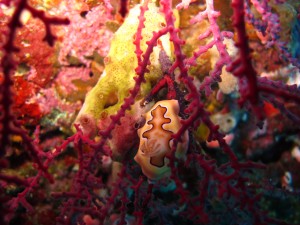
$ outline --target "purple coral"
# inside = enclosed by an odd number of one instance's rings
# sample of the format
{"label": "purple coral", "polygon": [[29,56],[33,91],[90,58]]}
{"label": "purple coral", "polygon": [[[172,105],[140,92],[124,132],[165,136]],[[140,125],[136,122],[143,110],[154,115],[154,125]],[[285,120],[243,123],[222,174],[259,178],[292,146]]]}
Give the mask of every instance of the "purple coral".
{"label": "purple coral", "polygon": [[[138,28],[133,41],[138,64],[136,70],[135,85],[116,114],[110,117],[104,130],[100,131],[96,140],[91,140],[76,126],[77,132],[52,149],[42,149],[43,127],[38,126],[31,136],[14,115],[12,93],[12,77],[17,66],[11,55],[15,50],[13,42],[22,12],[25,8],[44,22],[46,31],[45,39],[50,45],[54,45],[50,24],[68,24],[67,20],[51,18],[27,4],[26,0],[16,3],[16,8],[8,24],[6,43],[3,47],[1,93],[0,103],[1,111],[0,197],[9,210],[1,210],[2,224],[8,224],[10,219],[22,218],[22,212],[18,212],[19,205],[29,212],[36,210],[36,215],[40,215],[44,204],[36,197],[41,191],[49,203],[51,209],[46,212],[55,214],[57,224],[110,224],[114,222],[121,224],[231,224],[233,220],[237,224],[293,224],[293,218],[286,218],[286,223],[280,220],[283,216],[270,217],[266,212],[265,202],[279,199],[283,202],[293,202],[294,193],[289,193],[274,186],[258,172],[270,166],[251,161],[242,154],[243,146],[232,146],[227,143],[217,124],[212,123],[210,115],[219,110],[246,111],[249,107],[253,110],[245,113],[251,119],[241,119],[244,123],[262,120],[268,116],[263,107],[264,102],[271,103],[273,114],[276,109],[295,122],[299,123],[299,112],[293,108],[300,104],[300,95],[298,87],[286,85],[283,81],[275,81],[259,77],[252,65],[248,38],[246,34],[245,17],[252,18],[248,7],[251,3],[262,15],[262,21],[256,19],[253,23],[267,25],[266,34],[272,38],[272,45],[281,44],[275,35],[279,25],[277,20],[266,21],[266,15],[270,15],[268,3],[264,0],[262,6],[256,1],[233,1],[233,26],[237,35],[236,43],[239,53],[235,58],[231,58],[224,42],[224,38],[233,38],[232,32],[222,31],[216,19],[222,13],[215,10],[214,1],[206,0],[206,8],[192,19],[193,24],[206,19],[211,26],[199,38],[208,42],[203,46],[199,46],[191,58],[187,58],[183,49],[185,42],[179,34],[184,31],[175,27],[175,21],[170,0],[161,0],[161,10],[165,17],[166,24],[147,42],[148,48],[143,52],[140,46],[144,20],[144,14],[147,10],[148,0],[142,4]],[[115,131],[121,132],[120,124],[123,119],[130,123],[130,118],[125,113],[134,104],[149,68],[151,54],[160,37],[169,33],[174,46],[174,63],[162,51],[160,61],[164,75],[145,99],[145,105],[151,100],[176,99],[180,101],[181,128],[173,137],[172,151],[167,156],[171,173],[170,177],[154,182],[148,181],[137,164],[132,160],[138,139],[132,145],[132,155],[123,158],[121,163],[109,160],[112,135]],[[83,17],[77,14],[69,15],[72,23],[66,28],[67,32],[60,51],[60,60],[65,64],[68,55],[76,56],[88,67],[90,62],[86,57],[92,55],[95,50],[101,55],[105,55],[109,35],[104,28],[105,21],[111,18],[112,9],[108,1],[104,2],[110,9],[106,12],[102,6],[95,6]],[[239,89],[234,97],[228,95],[224,101],[212,109],[210,97],[214,99],[214,84],[219,81],[224,65],[239,79]],[[20,176],[16,173],[12,175],[5,171],[12,168],[13,160],[9,149],[13,149],[13,141],[18,140],[15,136],[19,136],[26,147],[25,161],[33,162],[34,172],[29,178]],[[200,56],[215,45],[221,57],[199,86],[190,72]],[[56,77],[55,81],[64,87],[60,89],[65,93],[76,89],[74,83],[66,81],[69,76],[73,79],[86,79],[89,72],[88,68],[72,68],[64,67]],[[190,136],[186,159],[176,159],[175,154],[176,147],[187,130]],[[219,150],[210,149],[203,141],[197,140],[195,133],[202,124],[208,131],[205,141],[217,141]],[[49,93],[50,101],[40,103],[43,105],[56,103],[52,89],[45,89],[40,93]],[[299,130],[295,129],[287,141],[293,140],[294,145],[299,145]],[[245,131],[235,132],[247,143],[247,132],[252,129],[251,125],[245,125]],[[187,9],[194,6],[189,0],[178,6]],[[71,107],[59,105],[61,111],[76,110],[76,105]],[[22,189],[15,188],[16,196],[9,195],[9,184]],[[89,124],[89,118],[84,118],[92,133],[97,124]],[[91,33],[98,29],[103,33],[90,37]],[[275,192],[286,194],[283,198],[277,197]],[[240,100],[241,110],[236,103],[236,97]],[[270,214],[277,210],[269,206]],[[49,139],[52,134],[47,133],[45,138]],[[61,183],[66,187],[58,188]],[[36,98],[42,101],[48,98]],[[270,194],[271,189],[275,194]],[[102,36],[103,42],[99,41]]]}

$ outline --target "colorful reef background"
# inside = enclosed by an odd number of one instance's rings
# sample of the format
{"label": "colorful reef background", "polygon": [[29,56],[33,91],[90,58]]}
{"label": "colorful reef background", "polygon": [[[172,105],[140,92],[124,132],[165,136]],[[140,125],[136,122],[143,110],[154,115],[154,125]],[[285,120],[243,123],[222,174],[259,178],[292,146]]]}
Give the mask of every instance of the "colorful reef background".
{"label": "colorful reef background", "polygon": [[115,224],[209,225],[300,224],[300,2],[296,0],[164,0],[157,1],[113,0],[0,0],[0,224],[37,225],[64,224],[108,225]]}

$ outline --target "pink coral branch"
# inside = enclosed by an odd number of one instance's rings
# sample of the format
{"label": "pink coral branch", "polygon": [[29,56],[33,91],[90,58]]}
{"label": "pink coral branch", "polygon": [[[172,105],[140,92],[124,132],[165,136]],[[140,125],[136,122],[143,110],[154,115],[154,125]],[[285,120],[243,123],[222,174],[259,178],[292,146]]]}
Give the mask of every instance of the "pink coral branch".
{"label": "pink coral branch", "polygon": [[[267,48],[275,46],[279,52],[281,59],[285,61],[288,60],[291,64],[300,69],[300,63],[297,59],[292,57],[291,53],[286,48],[287,43],[280,40],[280,33],[281,29],[279,16],[276,13],[272,12],[272,8],[269,5],[268,1],[264,0],[260,2],[256,0],[247,0],[244,7],[245,9],[245,16],[248,22],[254,25],[255,28],[260,32],[261,32],[266,40],[265,44]],[[250,1],[260,15],[261,20],[255,18],[253,14],[250,9]],[[278,1],[277,4],[282,4],[282,2]]]}
{"label": "pink coral branch", "polygon": [[[9,145],[9,135],[14,134],[21,136],[38,170],[35,176],[23,180],[18,178],[0,174],[0,185],[8,183],[25,186],[25,189],[9,202],[14,210],[20,204],[29,211],[41,208],[30,204],[27,200],[29,193],[39,185],[43,177],[47,177],[51,182],[53,177],[48,177],[48,170],[69,145],[77,155],[76,167],[78,171],[72,170],[71,186],[67,191],[52,193],[52,197],[61,200],[59,211],[60,215],[56,222],[60,224],[89,224],[84,219],[86,215],[96,218],[94,224],[113,223],[125,224],[130,222],[130,215],[136,216],[133,223],[142,224],[151,222],[153,216],[161,220],[161,224],[166,224],[166,218],[174,220],[183,216],[195,224],[210,224],[214,212],[210,200],[215,199],[233,202],[235,209],[252,213],[251,218],[255,224],[279,223],[264,216],[257,205],[262,195],[257,193],[263,185],[250,183],[253,170],[265,168],[260,164],[239,161],[235,153],[225,141],[224,136],[210,118],[210,113],[205,109],[202,92],[209,94],[213,83],[220,80],[220,75],[223,67],[231,62],[233,71],[240,81],[241,98],[254,107],[262,100],[269,101],[284,113],[285,106],[281,102],[289,102],[300,103],[299,90],[294,86],[288,86],[281,83],[258,78],[253,70],[246,74],[250,62],[249,47],[244,43],[249,41],[245,35],[244,23],[241,28],[237,25],[241,39],[238,43],[240,50],[239,59],[233,62],[230,58],[224,42],[224,38],[232,38],[232,33],[220,31],[215,19],[221,14],[214,10],[213,0],[206,0],[206,10],[198,14],[192,21],[199,22],[204,19],[209,21],[211,27],[198,37],[202,40],[212,37],[205,46],[200,46],[191,58],[187,59],[182,50],[183,41],[179,35],[179,30],[175,28],[175,19],[173,13],[171,0],[161,0],[162,10],[165,16],[166,26],[158,32],[153,33],[153,37],[148,41],[146,50],[142,52],[141,43],[148,0],[140,8],[139,22],[134,42],[138,65],[135,70],[134,86],[125,99],[123,104],[116,114],[110,117],[111,122],[107,128],[99,132],[101,137],[99,142],[91,140],[75,125],[77,133],[67,139],[53,150],[43,151],[39,137],[41,127],[37,127],[31,139],[12,114],[12,87],[11,74],[15,65],[12,59],[12,53],[15,49],[12,42],[3,62],[5,75],[1,88],[1,116],[0,121],[5,128],[1,128],[2,140],[5,140],[5,147]],[[161,36],[169,33],[174,47],[175,62],[171,63],[167,56],[160,57],[159,62],[164,75],[151,90],[149,99],[162,96],[160,90],[167,86],[169,90],[165,98],[176,99],[180,102],[181,127],[177,133],[172,136],[173,140],[171,155],[166,155],[171,172],[170,179],[146,183],[146,177],[142,175],[138,166],[130,161],[123,161],[117,179],[112,183],[100,175],[104,167],[102,156],[111,156],[111,151],[107,144],[114,130],[127,110],[130,109],[139,93],[149,67],[151,55]],[[218,49],[220,58],[207,78],[201,84],[199,89],[195,84],[192,77],[188,74],[188,67],[195,65],[197,58],[214,46]],[[210,151],[205,154],[200,149],[197,139],[191,136],[200,123],[204,123],[209,130],[207,141],[217,140],[227,162],[220,165],[219,159],[210,159]],[[185,132],[189,130],[190,140],[185,162],[177,159],[175,154],[177,145]],[[55,20],[47,19],[44,13],[25,5],[23,0],[23,7],[42,20],[46,27],[46,38],[50,44],[53,37],[50,31],[50,24],[56,24]],[[187,8],[191,1],[185,0],[178,7]],[[169,204],[163,200],[170,195],[174,196]],[[0,161],[0,169],[9,167],[5,162]],[[172,187],[162,188],[168,181]],[[96,9],[101,9],[96,6],[90,11],[96,14]],[[179,71],[178,78],[174,76],[174,70]],[[235,12],[241,8],[234,6],[235,15],[240,15]],[[254,91],[257,96],[251,100]],[[104,5],[110,2],[105,0]],[[17,16],[16,26],[19,21]],[[8,134],[2,134],[5,130]]]}
{"label": "pink coral branch", "polygon": [[[135,84],[133,88],[129,91],[130,95],[124,99],[124,103],[116,114],[111,116],[111,122],[108,127],[104,130],[103,131],[99,131],[99,133],[102,137],[96,148],[98,149],[102,149],[108,139],[111,138],[111,133],[115,126],[120,123],[120,119],[125,115],[126,110],[130,109],[131,106],[134,102],[134,100],[138,94],[142,83],[145,82],[145,73],[149,72],[147,68],[151,53],[153,52],[153,48],[157,45],[157,40],[168,32],[168,28],[165,28],[161,30],[153,33],[153,37],[148,41],[146,42],[148,46],[148,47],[144,54],[143,55],[143,60],[139,63],[137,68],[135,69],[137,76],[133,79],[135,80]],[[91,160],[93,161],[94,159],[92,156]],[[96,155],[96,150],[95,153]]]}
{"label": "pink coral branch", "polygon": [[32,15],[41,19],[44,23],[46,27],[46,37],[45,37],[49,44],[53,44],[54,37],[50,30],[50,24],[66,24],[69,22],[65,19],[49,18],[44,15],[44,12],[35,9],[28,5],[27,0],[21,0],[16,7],[16,8],[8,25],[9,29],[7,36],[7,40],[3,47],[4,51],[4,55],[1,61],[1,65],[3,69],[3,75],[4,73],[3,82],[0,91],[1,91],[0,96],[0,106],[2,110],[0,120],[2,125],[1,130],[1,145],[3,146],[2,151],[0,155],[3,156],[5,152],[5,146],[8,146],[10,141],[9,139],[9,135],[14,134],[20,135],[34,158],[34,161],[38,164],[40,169],[45,173],[46,177],[50,180],[53,180],[45,167],[44,167],[37,154],[37,151],[30,138],[24,130],[20,126],[13,114],[11,109],[13,102],[12,98],[13,94],[11,88],[13,83],[11,78],[11,74],[15,66],[15,64],[12,58],[12,53],[17,50],[13,43],[16,33],[17,27],[21,27],[20,19],[21,13],[26,9],[30,11]]}
{"label": "pink coral branch", "polygon": [[266,28],[265,32],[269,39],[267,43],[267,47],[271,47],[273,45],[278,41],[280,30],[280,23],[278,15],[277,15],[274,13],[272,13],[271,8],[268,3],[268,2],[264,0],[265,1],[260,2],[256,0],[250,0],[253,5],[257,11],[261,14],[262,22],[267,25]]}
{"label": "pink coral branch", "polygon": [[181,50],[180,46],[184,43],[178,36],[177,31],[174,27],[174,19],[171,7],[171,3],[167,0],[162,0],[161,2],[165,16],[166,21],[169,28],[170,34],[170,39],[174,44],[174,51],[176,58],[174,63],[170,69],[170,73],[174,71],[178,67],[180,71],[179,79],[180,78],[184,85],[185,84],[189,91],[188,95],[186,96],[186,100],[191,101],[185,111],[189,115],[188,119],[182,120],[181,122],[182,126],[177,133],[173,135],[174,139],[179,140],[186,130],[193,126],[198,126],[200,117],[206,126],[210,129],[210,133],[209,140],[217,140],[222,147],[225,153],[229,155],[230,159],[234,162],[237,161],[237,158],[225,141],[222,134],[218,132],[218,126],[215,126],[211,121],[208,113],[204,110],[204,106],[200,99],[200,95],[196,87],[193,83],[193,78],[188,75],[186,66],[184,62],[185,57]]}
{"label": "pink coral branch", "polygon": [[256,73],[251,63],[250,51],[248,43],[248,38],[246,34],[245,26],[244,11],[244,5],[242,0],[235,0],[231,3],[234,9],[233,20],[233,24],[236,29],[238,37],[238,40],[236,44],[240,51],[240,57],[233,62],[227,69],[230,73],[231,71],[235,76],[239,78],[239,84],[241,96],[241,103],[244,103],[246,100],[250,102],[253,107],[257,105],[258,101],[258,94]]}
{"label": "pink coral branch", "polygon": [[[59,146],[55,148],[55,150],[48,152],[47,157],[44,163],[43,164],[43,168],[45,169],[40,169],[36,175],[32,178],[27,179],[26,183],[26,187],[23,191],[19,193],[17,197],[12,199],[9,203],[9,205],[13,208],[20,203],[29,211],[33,211],[33,209],[29,203],[27,202],[26,197],[37,185],[38,187],[38,183],[42,177],[46,177],[51,181],[49,182],[53,182],[53,178],[49,173],[47,176],[47,171],[49,167],[53,162],[56,157],[60,155],[63,150],[72,142],[78,142],[82,137],[82,132],[79,131],[79,132],[68,138]],[[39,153],[35,153],[36,155]]]}
{"label": "pink coral branch", "polygon": [[45,26],[46,34],[43,40],[44,41],[45,41],[51,46],[53,46],[56,38],[55,35],[52,34],[51,29],[51,25],[67,25],[69,24],[69,20],[68,19],[64,19],[53,17],[52,18],[47,16],[46,16],[44,11],[38,10],[32,7],[28,4],[26,0],[25,1],[23,0],[24,4],[25,2],[24,9],[22,9],[22,10],[26,9],[30,11],[33,16],[38,18],[43,21],[43,22]]}
{"label": "pink coral branch", "polygon": [[[236,44],[240,51],[240,57],[233,62],[227,69],[228,71],[232,72],[235,76],[239,78],[239,87],[241,95],[240,103],[242,104],[247,101],[249,101],[258,119],[262,119],[263,117],[262,113],[258,106],[259,94],[263,94],[272,95],[283,99],[286,101],[290,101],[299,102],[299,94],[296,87],[290,87],[284,84],[279,84],[275,82],[262,78],[257,79],[256,73],[251,63],[250,49],[248,43],[248,38],[246,34],[245,23],[245,17],[244,6],[243,1],[236,0],[232,3],[234,10],[233,21],[234,21],[233,25],[235,26],[238,36],[238,40],[237,44]],[[257,9],[263,16],[263,21],[269,21],[269,17],[273,18],[270,14],[267,6],[264,7],[258,2],[254,0],[252,2]],[[278,26],[275,21],[272,25],[268,23],[269,29],[266,29],[271,36],[273,41],[275,41],[275,37],[278,32],[276,30]]]}
{"label": "pink coral branch", "polygon": [[282,99],[286,102],[294,102],[298,104],[300,104],[300,92],[296,85],[287,85],[281,82],[279,82],[271,81],[265,78],[261,78],[260,80],[259,78],[258,90],[262,93],[272,95]]}
{"label": "pink coral branch", "polygon": [[140,8],[140,13],[139,18],[138,16],[139,22],[138,27],[135,35],[135,39],[133,43],[136,47],[136,48],[135,52],[138,60],[138,64],[141,63],[142,59],[141,57],[143,52],[141,49],[140,43],[143,37],[142,36],[142,30],[145,26],[144,25],[145,20],[146,20],[144,15],[145,13],[148,9],[148,1],[146,0]]}
{"label": "pink coral branch", "polygon": [[206,0],[206,9],[195,16],[191,21],[192,24],[196,23],[200,23],[202,21],[207,18],[210,25],[208,29],[202,34],[197,38],[200,40],[208,39],[211,34],[214,40],[208,42],[205,46],[200,46],[198,50],[194,52],[193,56],[185,60],[186,65],[189,67],[197,64],[196,60],[199,57],[210,49],[215,45],[221,58],[217,61],[215,68],[210,72],[210,76],[205,77],[200,86],[200,91],[204,90],[207,96],[211,95],[211,90],[210,86],[217,81],[221,81],[220,75],[222,71],[222,67],[231,63],[231,59],[224,43],[224,38],[233,38],[233,33],[225,31],[221,32],[216,20],[220,16],[220,12],[215,11],[214,4],[212,0]]}
{"label": "pink coral branch", "polygon": [[32,211],[33,209],[26,199],[27,194],[37,185],[39,179],[43,176],[47,178],[52,183],[54,182],[53,177],[48,172],[47,160],[44,164],[41,158],[45,156],[40,149],[38,144],[38,140],[35,141],[29,137],[26,131],[22,128],[20,123],[16,119],[12,112],[13,98],[12,100],[13,94],[11,87],[13,83],[11,76],[13,71],[15,68],[15,63],[12,58],[12,53],[18,49],[14,45],[13,41],[15,37],[17,28],[21,26],[20,19],[21,13],[26,9],[30,11],[32,15],[41,19],[44,23],[46,27],[46,35],[45,40],[51,45],[53,45],[54,37],[50,30],[50,24],[67,24],[69,21],[53,18],[49,18],[44,15],[44,12],[37,10],[28,5],[26,0],[23,0],[18,3],[10,21],[8,24],[9,30],[7,36],[6,42],[3,47],[4,53],[1,61],[1,65],[3,69],[3,83],[1,84],[0,103],[1,112],[0,121],[2,125],[1,130],[1,149],[0,156],[4,156],[7,147],[10,142],[10,135],[18,135],[22,137],[23,142],[26,146],[33,160],[38,166],[39,171],[35,178],[30,180],[30,182],[26,181],[22,181],[16,178],[13,181],[10,177],[1,176],[0,179],[8,180],[20,183],[24,183],[27,186],[23,192],[19,193],[17,197],[12,199],[9,203],[13,209],[20,203],[29,211]]}

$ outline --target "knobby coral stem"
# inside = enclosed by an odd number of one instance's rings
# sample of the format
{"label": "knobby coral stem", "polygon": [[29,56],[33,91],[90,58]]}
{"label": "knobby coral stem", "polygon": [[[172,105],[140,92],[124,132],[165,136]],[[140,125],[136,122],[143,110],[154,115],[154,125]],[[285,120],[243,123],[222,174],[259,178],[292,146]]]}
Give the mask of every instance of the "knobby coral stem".
{"label": "knobby coral stem", "polygon": [[214,82],[221,80],[220,76],[222,71],[222,67],[231,63],[231,59],[224,43],[224,38],[232,38],[233,34],[227,31],[223,31],[221,32],[219,27],[217,23],[217,19],[220,15],[220,12],[214,10],[214,2],[211,0],[206,0],[206,9],[194,17],[191,21],[191,23],[199,23],[207,18],[210,25],[208,29],[202,34],[197,39],[202,40],[209,38],[212,34],[213,39],[203,46],[200,46],[196,52],[194,52],[193,56],[185,60],[186,65],[187,67],[192,66],[197,64],[197,60],[202,54],[206,52],[214,46],[216,46],[220,56],[220,58],[216,64],[214,69],[210,73],[210,75],[205,77],[201,84],[199,89],[200,91],[204,90],[207,97],[212,93],[211,86]]}
{"label": "knobby coral stem", "polygon": [[46,29],[46,34],[45,39],[49,45],[53,45],[55,37],[51,34],[50,25],[55,24],[68,24],[68,19],[49,18],[45,15],[43,11],[37,10],[33,8],[28,4],[27,0],[22,0],[17,3],[16,8],[8,25],[9,28],[8,32],[6,42],[3,46],[4,54],[1,61],[1,65],[3,69],[3,82],[0,91],[1,91],[0,96],[1,116],[0,120],[2,124],[1,131],[1,144],[4,148],[1,148],[0,156],[3,156],[5,153],[5,147],[9,145],[10,141],[10,135],[15,134],[21,136],[31,155],[34,161],[43,172],[46,178],[51,182],[53,182],[53,178],[47,171],[47,167],[44,166],[39,156],[38,147],[33,144],[33,140],[29,137],[25,130],[22,129],[20,124],[17,121],[11,110],[13,102],[13,93],[11,89],[13,82],[11,78],[12,73],[15,68],[15,63],[12,58],[12,53],[17,50],[13,43],[16,33],[17,27],[21,27],[20,19],[22,12],[26,9],[30,11],[34,17],[37,17],[42,20],[45,25]]}
{"label": "knobby coral stem", "polygon": [[135,52],[137,57],[138,63],[138,64],[141,63],[142,59],[141,57],[143,52],[141,49],[140,43],[143,37],[142,36],[142,30],[145,26],[144,24],[145,20],[146,20],[144,15],[145,13],[148,9],[148,0],[145,0],[143,4],[142,6],[141,4],[140,11],[141,9],[140,13],[139,18],[138,16],[139,22],[138,27],[135,35],[135,39],[134,42],[133,42],[136,47],[136,48]]}
{"label": "knobby coral stem", "polygon": [[[250,102],[252,106],[257,105],[258,101],[258,95],[257,80],[256,73],[251,63],[250,49],[248,43],[248,38],[246,32],[245,24],[245,20],[244,1],[242,0],[232,0],[233,14],[233,24],[237,32],[238,40],[236,45],[239,49],[240,53],[240,57],[231,64],[227,69],[228,71],[232,72],[235,76],[239,78],[240,89],[241,95],[241,103],[245,102],[246,100]],[[246,84],[244,83],[244,79],[246,80]]]}
{"label": "knobby coral stem", "polygon": [[237,158],[233,152],[223,139],[223,135],[218,132],[218,126],[215,126],[211,121],[208,114],[204,109],[204,106],[200,99],[200,95],[197,89],[193,83],[193,78],[189,76],[187,72],[188,70],[184,63],[185,55],[182,53],[181,46],[184,42],[178,37],[178,32],[174,27],[174,19],[171,6],[171,1],[167,0],[162,0],[161,3],[163,7],[163,12],[164,12],[167,25],[169,28],[170,35],[170,39],[174,45],[174,51],[176,59],[174,63],[170,69],[169,73],[171,73],[178,67],[180,71],[179,79],[185,84],[188,89],[189,93],[186,97],[188,101],[191,101],[185,111],[187,113],[191,115],[186,119],[181,121],[182,125],[178,132],[172,136],[177,140],[180,140],[180,138],[184,133],[188,129],[199,122],[199,118],[209,127],[210,131],[210,140],[217,140],[222,147],[225,153],[228,154],[232,162],[236,162]]}
{"label": "knobby coral stem", "polygon": [[[17,28],[21,26],[20,19],[22,12],[26,9],[30,11],[34,17],[37,17],[42,20],[46,28],[46,33],[45,40],[51,45],[53,45],[54,37],[51,32],[50,27],[51,24],[67,24],[69,20],[63,19],[45,17],[44,12],[35,9],[28,5],[26,0],[17,1],[17,5],[15,10],[8,25],[7,37],[6,42],[3,46],[4,54],[1,61],[1,65],[3,69],[3,82],[1,85],[0,101],[1,115],[0,120],[2,125],[1,130],[1,149],[0,156],[4,156],[7,147],[10,143],[10,135],[17,135],[21,136],[24,144],[25,144],[34,163],[38,165],[39,172],[34,178],[23,181],[17,178],[6,177],[1,175],[0,179],[17,184],[23,183],[26,187],[16,198],[12,199],[9,203],[13,208],[17,208],[19,203],[23,205],[27,210],[32,211],[33,209],[26,199],[27,194],[37,185],[40,178],[45,176],[52,184],[54,181],[53,177],[48,172],[48,168],[50,163],[54,157],[40,153],[39,141],[37,137],[36,141],[29,137],[26,131],[22,127],[13,114],[12,108],[13,102],[13,93],[11,88],[13,84],[11,76],[15,68],[15,63],[12,57],[13,52],[18,50],[14,45],[13,41],[15,39]],[[45,162],[41,161],[45,156],[46,158]],[[40,132],[36,132],[37,135]]]}
{"label": "knobby coral stem", "polygon": [[[147,67],[149,63],[151,54],[153,51],[153,49],[157,44],[158,39],[162,36],[168,33],[169,29],[166,27],[159,31],[153,33],[153,37],[148,41],[146,43],[148,46],[146,50],[142,56],[142,61],[139,62],[137,67],[135,70],[137,75],[134,79],[135,83],[134,87],[129,91],[130,94],[131,95],[124,99],[124,103],[115,115],[111,116],[112,121],[106,129],[102,131],[99,131],[99,134],[103,137],[95,147],[97,149],[102,149],[106,142],[110,137],[113,130],[122,117],[125,115],[126,110],[130,109],[131,106],[134,102],[134,100],[137,96],[140,90],[140,88],[143,82],[145,82],[145,73],[149,72],[147,68]],[[91,161],[90,165],[94,161],[96,157],[91,157]],[[137,45],[136,49],[139,49],[139,42],[134,43]],[[94,156],[98,153],[95,151]]]}
{"label": "knobby coral stem", "polygon": [[263,93],[269,95],[273,95],[277,97],[282,99],[287,102],[296,102],[298,105],[300,102],[300,92],[296,85],[285,85],[284,83],[278,82],[270,81],[264,78],[260,78],[259,81],[258,90]]}
{"label": "knobby coral stem", "polygon": [[[239,162],[236,156],[219,131],[219,127],[212,123],[201,99],[201,87],[199,91],[187,71],[187,64],[181,61],[186,58],[182,51],[183,42],[179,37],[178,32],[175,28],[170,0],[162,0],[167,23],[166,27],[153,35],[152,39],[147,42],[147,50],[142,52],[140,46],[144,24],[144,14],[147,10],[147,2],[142,6],[137,33],[135,37],[136,55],[138,59],[137,75],[134,79],[135,85],[121,107],[117,114],[111,117],[111,125],[106,130],[99,132],[102,137],[101,142],[94,142],[84,135],[77,125],[77,133],[65,140],[62,144],[51,151],[43,153],[39,141],[39,128],[34,132],[35,139],[28,139],[28,134],[21,129],[21,125],[12,118],[8,121],[9,134],[18,134],[26,143],[32,143],[29,147],[34,161],[40,162],[37,175],[24,181],[0,174],[0,180],[20,185],[28,186],[11,203],[16,209],[20,203],[28,210],[33,210],[35,207],[27,202],[28,192],[38,185],[41,178],[45,177],[43,168],[47,169],[69,144],[73,143],[77,154],[79,168],[72,177],[73,182],[69,192],[57,193],[51,196],[55,198],[63,198],[60,210],[61,217],[56,221],[65,224],[77,223],[82,224],[86,223],[83,218],[85,214],[98,219],[100,224],[113,222],[113,214],[119,214],[118,224],[127,224],[127,215],[135,215],[135,224],[149,223],[148,218],[160,210],[158,217],[169,217],[162,211],[170,208],[172,212],[172,220],[178,218],[174,216],[175,204],[180,204],[179,219],[183,214],[195,224],[209,224],[212,216],[210,209],[210,196],[217,197],[221,200],[228,200],[234,203],[234,208],[253,215],[253,224],[285,224],[264,217],[257,204],[262,194],[256,194],[263,185],[254,185],[246,172],[256,169],[260,169],[264,166],[250,162]],[[106,184],[98,174],[100,160],[102,155],[110,155],[110,151],[106,143],[116,125],[125,114],[126,110],[130,108],[139,92],[141,84],[145,81],[144,75],[148,70],[149,58],[160,36],[169,33],[175,48],[175,63],[162,69],[165,75],[152,90],[151,95],[156,95],[161,88],[168,84],[168,93],[167,98],[175,98],[189,105],[185,108],[185,120],[181,121],[181,129],[174,136],[174,142],[171,153],[167,156],[171,170],[171,179],[176,185],[174,193],[181,197],[165,207],[165,203],[153,189],[158,187],[160,183],[148,183],[148,188],[144,191],[146,181],[144,176],[137,178],[134,167],[128,162],[124,161],[118,179],[113,183]],[[229,162],[219,166],[217,160],[211,160],[208,156],[197,151],[188,151],[186,163],[175,158],[177,144],[184,133],[198,126],[201,121],[211,130],[208,140],[217,140],[221,149],[230,157]],[[284,85],[280,83],[267,81],[257,78],[259,82],[256,87],[259,92],[259,97],[272,103],[283,111],[284,106],[276,101],[283,100],[300,103],[299,93],[297,87]],[[172,74],[175,69],[179,69],[179,82],[187,93],[184,100],[176,89],[177,85]],[[212,8],[213,0],[207,0],[207,8],[213,11],[201,14],[211,22],[219,15]],[[219,41],[219,47],[226,51],[225,46],[222,41],[222,32],[218,31],[216,36]],[[186,177],[185,169],[192,172],[191,175],[198,177],[190,183]],[[208,43],[208,47],[216,45],[222,59],[226,52],[222,55],[216,40]],[[219,61],[212,71],[220,72],[224,65]],[[11,116],[11,101],[7,106],[7,114],[1,114],[1,123],[4,115]],[[241,84],[245,80],[245,85],[240,89],[247,88],[248,80],[247,76],[240,76]],[[7,74],[11,73],[14,65],[13,61],[9,59],[6,63],[11,63]],[[208,31],[200,37],[206,38],[214,32]],[[97,190],[111,191],[100,196]],[[217,80],[211,79],[203,86],[211,84]],[[242,98],[248,100],[248,91]],[[5,83],[10,91],[11,79],[9,84]],[[204,48],[199,48],[198,53],[202,53]],[[190,1],[183,3],[184,8]],[[234,65],[238,64],[242,61],[237,60]],[[239,72],[242,67],[236,67]],[[191,161],[196,165],[189,165]],[[190,169],[197,170],[193,173]],[[39,15],[40,19],[44,14]],[[185,168],[181,167],[184,163]],[[169,64],[160,62],[160,64]]]}
{"label": "knobby coral stem", "polygon": [[165,74],[157,83],[152,89],[148,96],[145,97],[145,102],[149,102],[152,101],[153,97],[154,96],[163,88],[164,88],[166,85],[168,89],[167,98],[167,99],[171,100],[172,99],[176,99],[175,82],[173,78],[169,74]]}

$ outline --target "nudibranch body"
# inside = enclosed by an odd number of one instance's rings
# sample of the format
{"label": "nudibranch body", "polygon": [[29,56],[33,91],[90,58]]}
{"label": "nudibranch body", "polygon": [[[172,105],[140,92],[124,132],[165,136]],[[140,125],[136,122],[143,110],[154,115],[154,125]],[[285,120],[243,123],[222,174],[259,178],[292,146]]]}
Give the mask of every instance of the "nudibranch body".
{"label": "nudibranch body", "polygon": [[[145,115],[146,124],[137,131],[140,139],[139,149],[134,159],[140,165],[145,176],[147,176],[151,180],[157,180],[170,174],[170,169],[168,165],[168,160],[165,156],[171,152],[172,144],[172,135],[176,133],[181,127],[179,112],[179,105],[177,100],[166,100],[157,102]],[[184,158],[188,147],[188,132],[186,131],[182,138],[182,142],[178,143],[175,154],[177,158]]]}

